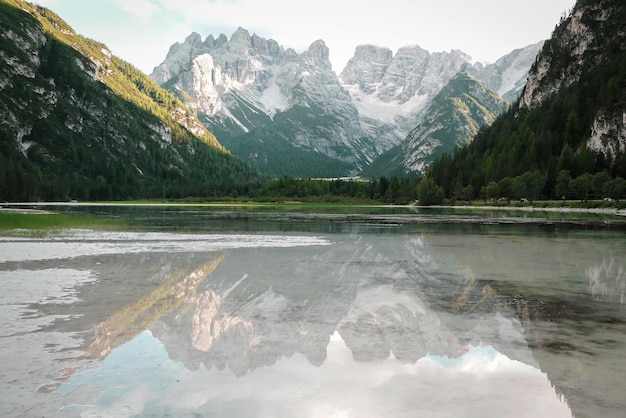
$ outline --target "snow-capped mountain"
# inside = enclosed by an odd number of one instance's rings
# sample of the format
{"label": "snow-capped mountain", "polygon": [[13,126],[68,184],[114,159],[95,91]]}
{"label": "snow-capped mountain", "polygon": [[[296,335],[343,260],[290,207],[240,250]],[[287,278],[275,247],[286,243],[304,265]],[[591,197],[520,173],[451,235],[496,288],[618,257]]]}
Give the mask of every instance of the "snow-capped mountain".
{"label": "snow-capped mountain", "polygon": [[358,174],[380,155],[403,142],[409,133],[419,125],[436,95],[463,69],[504,97],[514,99],[519,93],[540,44],[516,50],[492,64],[472,64],[472,58],[459,50],[431,53],[417,46],[406,46],[393,53],[390,49],[369,45],[358,46],[353,56],[339,76],[333,71],[329,58],[330,51],[322,40],[314,41],[306,52],[299,53],[239,28],[229,39],[223,34],[215,38],[211,35],[204,40],[195,32],[183,42],[172,45],[164,62],[154,69],[151,77],[161,85],[174,92],[199,114],[200,118],[229,150],[262,172],[271,176],[316,177],[344,176]]}
{"label": "snow-capped mountain", "polygon": [[543,44],[542,42],[510,52],[492,64],[472,63],[472,58],[461,51],[455,50],[448,52],[431,53],[417,46],[400,48],[394,56],[390,49],[368,45],[363,45],[356,48],[355,54],[340,75],[340,79],[343,85],[350,93],[358,110],[362,125],[368,136],[378,137],[379,150],[384,151],[404,141],[410,131],[418,125],[429,108],[434,97],[463,69],[506,100],[511,102],[517,99],[526,81],[528,71]]}
{"label": "snow-capped mountain", "polygon": [[259,170],[271,175],[309,176],[354,174],[377,154],[370,144],[361,142],[362,133],[357,111],[350,96],[341,86],[331,67],[328,48],[322,40],[314,41],[306,52],[299,54],[291,49],[285,50],[274,41],[261,38],[239,28],[228,41],[223,34],[216,39],[210,36],[203,42],[198,34],[190,35],[183,43],[172,46],[165,61],[153,71],[152,78],[160,84],[177,93],[197,111],[210,129],[223,140],[226,147]]}

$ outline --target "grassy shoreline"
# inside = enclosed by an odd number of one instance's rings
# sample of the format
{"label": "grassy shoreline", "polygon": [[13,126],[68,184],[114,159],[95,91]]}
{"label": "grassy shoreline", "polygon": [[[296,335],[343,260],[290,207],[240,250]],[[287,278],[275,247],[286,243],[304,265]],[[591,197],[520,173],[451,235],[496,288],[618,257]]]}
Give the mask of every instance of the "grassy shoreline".
{"label": "grassy shoreline", "polygon": [[126,201],[60,202],[7,202],[0,204],[0,211],[15,208],[30,208],[58,206],[63,207],[167,207],[244,207],[267,208],[298,207],[322,208],[371,207],[408,207],[419,208],[480,209],[536,211],[546,210],[555,211],[564,211],[613,212],[626,210],[626,201],[601,201],[597,200],[584,202],[578,200],[556,201],[514,202],[507,203],[501,202],[494,203],[481,200],[476,200],[468,202],[457,202],[449,204],[422,206],[418,203],[406,204],[383,203],[376,201],[361,201],[351,200],[331,202],[321,202],[302,200],[285,200],[263,201],[241,200],[208,201],[183,199],[185,200],[148,200]]}
{"label": "grassy shoreline", "polygon": [[[626,216],[626,210],[617,208],[519,204],[511,205],[486,205],[475,202],[453,205],[426,206],[412,205],[334,203],[274,202],[201,202],[127,201],[123,202],[57,202],[13,203],[0,205],[0,235],[34,236],[65,229],[97,229],[116,230],[139,227],[134,220],[135,210],[155,208],[163,210],[190,211],[206,209],[212,211],[218,216],[222,213],[231,214],[240,211],[247,216],[252,216],[260,220],[267,216],[274,220],[284,216],[293,221],[314,219],[353,222],[429,222],[434,219],[440,222],[480,222],[481,217],[492,222],[512,222],[516,219],[525,222],[571,222],[591,224],[601,222],[623,226]],[[106,208],[121,208],[121,212],[113,210],[98,210]]]}
{"label": "grassy shoreline", "polygon": [[47,210],[29,209],[0,208],[0,232],[5,233],[10,231],[31,230],[56,230],[73,228],[100,229],[116,229],[125,227],[127,224],[126,220],[106,217],[58,212],[52,212]]}

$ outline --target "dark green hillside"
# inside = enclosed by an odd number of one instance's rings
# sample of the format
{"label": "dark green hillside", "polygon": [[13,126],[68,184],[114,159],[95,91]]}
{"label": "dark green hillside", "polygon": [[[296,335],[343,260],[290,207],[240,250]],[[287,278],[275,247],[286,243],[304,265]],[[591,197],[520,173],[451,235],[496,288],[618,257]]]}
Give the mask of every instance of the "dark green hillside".
{"label": "dark green hillside", "polygon": [[[537,62],[531,70],[524,96],[490,127],[480,131],[471,144],[451,154],[444,155],[431,165],[427,175],[443,188],[447,196],[452,197],[463,191],[471,191],[474,197],[483,196],[489,187],[502,186],[492,197],[523,197],[563,197],[580,198],[610,196],[620,197],[621,184],[626,176],[626,146],[623,115],[626,110],[626,4],[622,1],[604,0],[599,2],[579,1],[574,9],[575,18],[565,19],[555,30],[552,39],[546,42]],[[517,188],[517,192],[506,185],[517,179],[517,185],[534,177],[540,180]],[[581,45],[587,48],[581,53]]]}
{"label": "dark green hillside", "polygon": [[[314,152],[309,148],[299,147],[293,144],[293,139],[305,132],[312,137],[322,138],[331,136],[325,131],[327,124],[319,122],[323,119],[327,121],[332,117],[312,105],[307,108],[296,106],[277,114],[271,126],[262,126],[240,136],[225,141],[224,145],[235,154],[256,169],[272,177],[319,177],[323,174],[328,177],[339,177],[357,169],[353,165],[329,157],[321,152]],[[350,151],[337,146],[336,152],[341,155]],[[337,124],[341,122],[335,120],[328,123]]]}
{"label": "dark green hillside", "polygon": [[79,36],[53,12],[18,0],[0,0],[0,200],[117,199],[198,195],[211,196],[242,190],[259,179],[256,172],[228,153],[217,140],[178,99],[129,64],[111,55],[105,45]]}

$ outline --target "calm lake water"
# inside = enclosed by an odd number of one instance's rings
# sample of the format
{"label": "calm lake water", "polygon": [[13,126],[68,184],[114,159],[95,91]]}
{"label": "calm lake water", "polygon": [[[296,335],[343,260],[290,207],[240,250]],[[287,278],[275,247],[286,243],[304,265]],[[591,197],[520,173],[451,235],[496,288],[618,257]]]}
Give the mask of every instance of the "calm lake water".
{"label": "calm lake water", "polygon": [[574,216],[565,221],[553,215],[435,211],[344,215],[295,212],[267,213],[252,210],[95,207],[72,210],[132,219],[127,231],[67,230],[0,237],[0,415],[34,417],[200,417],[626,417],[626,231],[623,218]]}

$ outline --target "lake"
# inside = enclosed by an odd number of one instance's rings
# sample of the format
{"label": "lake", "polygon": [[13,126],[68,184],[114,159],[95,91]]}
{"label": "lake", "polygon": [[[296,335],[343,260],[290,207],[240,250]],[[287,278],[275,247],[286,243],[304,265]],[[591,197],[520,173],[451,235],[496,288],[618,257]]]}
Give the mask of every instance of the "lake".
{"label": "lake", "polygon": [[385,209],[323,213],[220,207],[146,207],[71,206],[50,208],[127,220],[124,228],[9,231],[0,237],[0,416],[51,417],[205,417],[626,417],[626,218],[607,215],[598,216],[450,210]]}

